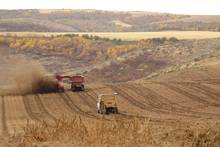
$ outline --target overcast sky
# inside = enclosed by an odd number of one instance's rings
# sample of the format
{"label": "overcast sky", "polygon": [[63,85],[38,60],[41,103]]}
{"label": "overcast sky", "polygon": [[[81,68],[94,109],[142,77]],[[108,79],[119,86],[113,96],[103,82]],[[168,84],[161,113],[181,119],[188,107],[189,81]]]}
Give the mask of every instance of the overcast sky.
{"label": "overcast sky", "polygon": [[191,14],[214,15],[220,15],[220,0],[0,0],[0,9],[92,9],[107,10],[130,11],[146,11],[161,12],[165,12],[181,14]]}

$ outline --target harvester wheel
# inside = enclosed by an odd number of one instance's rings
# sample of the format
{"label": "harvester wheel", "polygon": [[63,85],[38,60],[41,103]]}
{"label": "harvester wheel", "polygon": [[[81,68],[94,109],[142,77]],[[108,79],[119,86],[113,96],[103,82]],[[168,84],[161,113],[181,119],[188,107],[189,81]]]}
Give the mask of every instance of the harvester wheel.
{"label": "harvester wheel", "polygon": [[60,87],[56,90],[59,92],[64,92],[64,88],[62,87]]}
{"label": "harvester wheel", "polygon": [[76,86],[73,84],[71,84],[71,89],[73,92],[76,91]]}
{"label": "harvester wheel", "polygon": [[85,91],[85,88],[83,84],[81,87],[81,91]]}

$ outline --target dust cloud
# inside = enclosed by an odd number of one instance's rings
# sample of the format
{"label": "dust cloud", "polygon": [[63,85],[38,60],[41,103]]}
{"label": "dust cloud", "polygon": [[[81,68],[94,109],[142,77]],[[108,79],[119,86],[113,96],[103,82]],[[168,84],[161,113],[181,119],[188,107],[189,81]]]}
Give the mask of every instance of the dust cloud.
{"label": "dust cloud", "polygon": [[33,60],[29,60],[23,57],[15,56],[11,56],[6,58],[1,58],[0,71],[0,95],[20,95],[38,93],[42,93],[56,91],[56,81],[53,77],[47,76],[48,74],[44,67],[38,62]]}

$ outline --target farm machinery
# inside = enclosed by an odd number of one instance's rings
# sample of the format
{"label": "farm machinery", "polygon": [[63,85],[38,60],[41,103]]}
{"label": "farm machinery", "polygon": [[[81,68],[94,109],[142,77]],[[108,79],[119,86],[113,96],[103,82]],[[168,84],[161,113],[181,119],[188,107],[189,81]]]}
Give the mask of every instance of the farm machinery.
{"label": "farm machinery", "polygon": [[71,90],[74,91],[83,91],[85,90],[84,83],[84,77],[79,75],[71,76],[66,76],[56,75],[57,85],[57,91],[62,92],[64,92],[64,80],[67,80],[70,85],[71,83]]}
{"label": "farm machinery", "polygon": [[117,93],[113,93],[115,94],[102,94],[98,95],[97,108],[97,112],[103,114],[107,114],[111,113],[118,114],[118,109],[117,105],[116,98]]}
{"label": "farm machinery", "polygon": [[[97,97],[97,112],[101,114],[109,114],[111,113],[116,114],[120,113],[118,112],[117,99],[117,93],[112,93],[114,94],[99,94]],[[55,76],[56,80],[56,88],[58,92],[64,92],[64,84],[67,83],[71,85],[71,90],[74,91],[85,91],[84,82],[85,81],[83,76],[78,75],[70,76],[57,75]]]}

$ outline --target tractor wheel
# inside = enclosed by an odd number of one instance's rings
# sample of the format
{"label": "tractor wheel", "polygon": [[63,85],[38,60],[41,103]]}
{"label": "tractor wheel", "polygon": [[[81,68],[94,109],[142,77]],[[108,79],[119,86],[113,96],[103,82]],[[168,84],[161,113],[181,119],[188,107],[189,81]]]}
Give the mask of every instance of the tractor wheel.
{"label": "tractor wheel", "polygon": [[77,90],[76,89],[75,85],[71,85],[71,89],[73,92]]}
{"label": "tractor wheel", "polygon": [[105,109],[101,109],[100,113],[101,111],[101,114],[105,114],[105,112],[106,114]]}
{"label": "tractor wheel", "polygon": [[105,108],[105,114],[108,115],[109,113],[109,109],[107,108]]}

